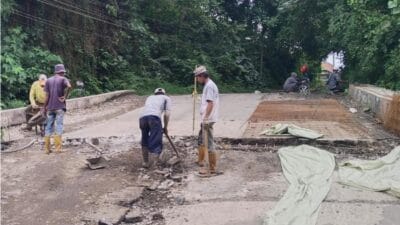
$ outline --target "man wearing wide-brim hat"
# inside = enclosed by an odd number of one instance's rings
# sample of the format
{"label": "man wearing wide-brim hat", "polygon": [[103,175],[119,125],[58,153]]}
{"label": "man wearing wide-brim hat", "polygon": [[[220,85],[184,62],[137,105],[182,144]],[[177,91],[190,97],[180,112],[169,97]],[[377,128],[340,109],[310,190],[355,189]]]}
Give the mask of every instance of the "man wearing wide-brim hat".
{"label": "man wearing wide-brim hat", "polygon": [[[205,66],[197,66],[193,72],[197,80],[200,84],[204,85],[201,100],[200,110],[201,120],[201,128],[199,133],[198,144],[198,165],[203,168],[199,171],[200,175],[205,175],[209,173],[212,175],[218,174],[217,169],[217,154],[214,141],[213,126],[217,122],[218,118],[219,108],[219,91],[217,86],[211,79],[208,71]],[[209,168],[204,168],[204,164],[206,156],[208,152]]]}
{"label": "man wearing wide-brim hat", "polygon": [[62,152],[62,141],[63,125],[64,115],[66,111],[66,100],[68,97],[71,86],[70,82],[65,77],[66,72],[65,68],[63,64],[57,64],[54,68],[54,75],[47,80],[45,87],[46,96],[45,107],[45,112],[47,113],[47,117],[44,141],[45,139],[45,150],[46,154],[51,153],[50,139],[51,135],[54,135],[54,140],[55,148],[58,153]]}

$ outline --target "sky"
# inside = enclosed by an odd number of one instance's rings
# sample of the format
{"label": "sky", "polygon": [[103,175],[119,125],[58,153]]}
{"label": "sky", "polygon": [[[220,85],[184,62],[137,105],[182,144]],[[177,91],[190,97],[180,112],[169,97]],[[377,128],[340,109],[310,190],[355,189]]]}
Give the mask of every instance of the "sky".
{"label": "sky", "polygon": [[333,52],[329,53],[326,59],[322,61],[327,62],[333,65],[334,65],[334,69],[338,69],[345,66],[343,60],[344,55],[343,52],[335,53],[337,52]]}

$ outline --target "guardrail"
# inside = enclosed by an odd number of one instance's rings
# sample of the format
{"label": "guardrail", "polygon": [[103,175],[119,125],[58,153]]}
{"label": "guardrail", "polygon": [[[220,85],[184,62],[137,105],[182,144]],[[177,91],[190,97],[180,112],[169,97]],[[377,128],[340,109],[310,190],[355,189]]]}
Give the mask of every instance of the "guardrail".
{"label": "guardrail", "polygon": [[[97,95],[93,95],[84,97],[76,98],[67,100],[67,109],[70,110],[81,108],[86,108],[94,106],[107,101],[114,98],[130,94],[133,94],[133,91],[125,90],[119,90],[121,91],[116,91]],[[26,106],[21,108],[12,109],[6,110],[1,110],[1,128],[6,127],[18,125],[25,123],[25,112]]]}

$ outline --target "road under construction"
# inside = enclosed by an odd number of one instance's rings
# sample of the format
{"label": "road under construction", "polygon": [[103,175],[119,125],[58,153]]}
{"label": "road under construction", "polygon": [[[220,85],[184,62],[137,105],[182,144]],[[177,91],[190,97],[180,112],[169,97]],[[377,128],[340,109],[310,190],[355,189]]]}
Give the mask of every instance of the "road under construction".
{"label": "road under construction", "polygon": [[[334,154],[337,162],[350,159],[375,159],[385,155],[400,144],[398,136],[384,129],[381,123],[369,112],[349,97],[314,94],[306,97],[295,94],[274,92],[258,94],[221,94],[220,120],[215,127],[218,150],[221,154],[219,167],[225,174],[205,179],[196,176],[197,167],[194,163],[196,159],[195,136],[200,124],[196,122],[193,130],[193,99],[191,95],[171,96],[173,103],[169,132],[182,158],[181,163],[170,162],[164,169],[144,170],[141,165],[139,118],[144,98],[133,94],[122,95],[87,108],[69,110],[66,116],[64,142],[65,153],[45,155],[42,150],[44,144],[34,133],[20,132],[21,125],[5,127],[6,141],[1,156],[1,192],[2,222],[9,225],[28,224],[35,225],[52,224],[199,224],[223,225],[228,224],[262,224],[268,212],[272,210],[285,193],[288,187],[277,151],[283,147],[305,144],[323,149]],[[348,224],[379,225],[394,225],[399,223],[400,199],[382,192],[375,192],[354,188],[338,183],[338,175],[335,169],[330,190],[323,202],[317,220],[318,225]],[[289,123],[316,131],[324,135],[321,139],[311,140],[285,135],[261,135],[263,131],[279,123]],[[86,159],[100,155],[103,160],[101,168],[93,170],[88,168]],[[166,155],[171,159],[175,154],[165,139]],[[33,140],[32,144],[20,151],[12,151],[28,145]],[[358,110],[351,112],[350,107]]]}

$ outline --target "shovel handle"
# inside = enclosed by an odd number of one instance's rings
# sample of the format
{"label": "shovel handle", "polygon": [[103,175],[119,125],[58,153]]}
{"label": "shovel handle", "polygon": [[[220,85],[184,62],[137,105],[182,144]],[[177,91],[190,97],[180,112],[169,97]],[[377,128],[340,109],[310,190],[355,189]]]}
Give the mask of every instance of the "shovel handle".
{"label": "shovel handle", "polygon": [[176,154],[178,158],[180,158],[179,154],[169,135],[167,135],[164,131],[164,133],[173,149]]}

